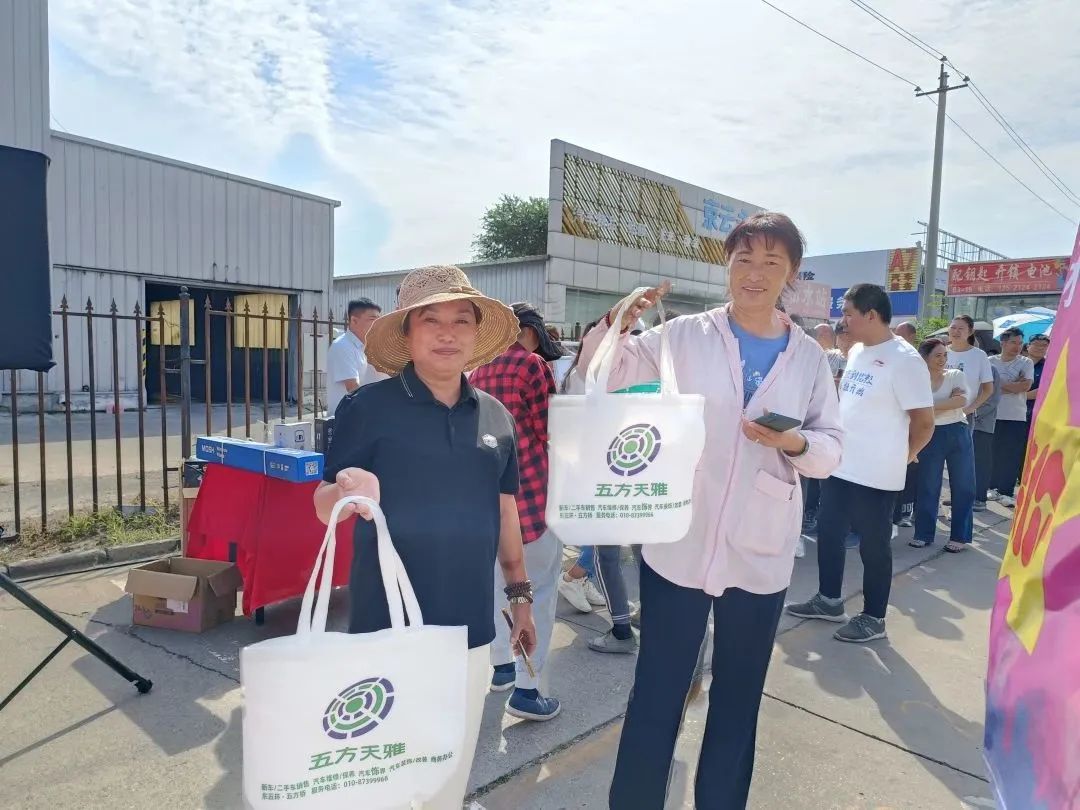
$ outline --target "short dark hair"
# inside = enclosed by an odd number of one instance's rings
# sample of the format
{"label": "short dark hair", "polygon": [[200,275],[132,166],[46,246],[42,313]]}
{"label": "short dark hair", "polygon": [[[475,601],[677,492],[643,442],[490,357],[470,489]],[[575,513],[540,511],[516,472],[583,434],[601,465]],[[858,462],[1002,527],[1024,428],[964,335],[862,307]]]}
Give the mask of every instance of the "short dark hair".
{"label": "short dark hair", "polygon": [[970,332],[968,339],[969,344],[973,346],[976,345],[975,334],[975,323],[972,317],[968,315],[956,315],[952,320],[962,320],[969,328]]}
{"label": "short dark hair", "polygon": [[725,239],[724,247],[728,258],[739,248],[748,248],[754,238],[761,237],[765,240],[766,246],[770,248],[777,242],[783,245],[796,269],[801,263],[806,243],[803,234],[787,215],[777,212],[759,212],[738,223]]}
{"label": "short dark hair", "polygon": [[921,343],[918,348],[919,353],[924,359],[928,359],[930,354],[939,346],[947,347],[943,340],[936,338],[928,338]]}
{"label": "short dark hair", "polygon": [[381,314],[382,308],[370,299],[363,296],[362,298],[350,300],[347,306],[347,317],[352,317],[353,315],[360,314],[367,311],[374,311]]}
{"label": "short dark hair", "polygon": [[1030,346],[1030,344],[1036,341],[1040,341],[1049,343],[1051,340],[1050,336],[1045,334],[1040,333],[1032,336],[1028,342]]}
{"label": "short dark hair", "polygon": [[1003,331],[998,337],[998,341],[1003,341],[1018,337],[1023,339],[1024,335],[1022,330],[1014,326]]}
{"label": "short dark hair", "polygon": [[848,301],[861,313],[865,315],[872,311],[876,312],[886,326],[891,322],[892,316],[891,302],[884,288],[878,285],[869,283],[861,283],[853,286],[845,293],[844,298]]}

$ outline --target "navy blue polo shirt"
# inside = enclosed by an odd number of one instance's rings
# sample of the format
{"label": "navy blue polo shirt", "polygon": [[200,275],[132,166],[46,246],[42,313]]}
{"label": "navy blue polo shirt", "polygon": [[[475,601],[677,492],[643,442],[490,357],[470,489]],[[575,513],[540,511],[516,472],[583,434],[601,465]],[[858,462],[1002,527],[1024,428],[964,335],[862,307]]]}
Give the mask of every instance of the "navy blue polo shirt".
{"label": "navy blue polo shirt", "polygon": [[[461,398],[452,409],[435,399],[409,364],[399,376],[360,388],[343,399],[337,410],[332,445],[327,452],[324,479],[332,483],[341,469],[358,466],[379,478],[381,503],[393,542],[414,587],[426,624],[468,627],[469,648],[487,645],[494,639],[494,574],[500,531],[500,494],[515,495],[519,486],[515,428],[509,413],[498,400],[472,387],[463,376]],[[350,632],[372,632],[390,627],[390,618],[379,567],[375,525],[369,521],[357,519],[350,584]]]}

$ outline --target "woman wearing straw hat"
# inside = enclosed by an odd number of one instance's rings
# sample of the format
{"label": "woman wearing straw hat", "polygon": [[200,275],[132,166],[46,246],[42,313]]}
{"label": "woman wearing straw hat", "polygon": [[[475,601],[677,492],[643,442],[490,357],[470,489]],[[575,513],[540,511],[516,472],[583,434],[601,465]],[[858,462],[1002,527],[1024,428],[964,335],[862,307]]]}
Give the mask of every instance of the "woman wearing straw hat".
{"label": "woman wearing straw hat", "polygon": [[[510,308],[476,291],[457,267],[429,267],[411,272],[401,284],[398,309],[381,316],[369,330],[366,347],[368,360],[378,371],[396,376],[349,393],[337,410],[334,438],[326,459],[324,481],[314,496],[317,513],[326,522],[335,502],[348,495],[363,495],[379,500],[399,554],[411,579],[427,624],[468,627],[469,648],[467,753],[453,779],[425,808],[461,808],[490,679],[489,648],[494,636],[494,562],[500,562],[513,618],[512,647],[531,655],[537,642],[531,607],[532,589],[526,573],[515,493],[520,485],[513,421],[501,402],[469,385],[463,373],[495,358],[517,339],[520,324]],[[350,632],[370,632],[390,627],[389,611],[380,578],[374,525],[362,519],[356,525],[350,587]],[[430,676],[438,678],[437,661]]]}

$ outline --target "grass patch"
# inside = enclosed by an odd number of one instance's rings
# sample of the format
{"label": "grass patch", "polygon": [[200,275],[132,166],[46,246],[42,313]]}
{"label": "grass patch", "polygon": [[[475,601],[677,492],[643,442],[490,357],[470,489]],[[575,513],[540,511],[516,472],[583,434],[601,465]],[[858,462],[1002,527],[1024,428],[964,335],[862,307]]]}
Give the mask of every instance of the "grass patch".
{"label": "grass patch", "polygon": [[136,512],[125,516],[109,506],[96,513],[81,513],[49,524],[43,532],[38,521],[25,521],[19,538],[13,542],[0,544],[0,562],[8,563],[71,551],[130,544],[176,537],[179,533],[179,513],[175,505],[166,510],[159,504],[147,503],[148,512]]}

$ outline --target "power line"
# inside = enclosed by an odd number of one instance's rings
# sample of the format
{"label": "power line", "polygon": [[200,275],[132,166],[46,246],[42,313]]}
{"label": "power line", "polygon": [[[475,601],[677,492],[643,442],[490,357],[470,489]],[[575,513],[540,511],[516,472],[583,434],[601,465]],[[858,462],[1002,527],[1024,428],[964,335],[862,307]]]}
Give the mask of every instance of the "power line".
{"label": "power line", "polygon": [[874,9],[862,0],[848,0],[858,8],[877,20],[936,60],[943,58],[944,54],[884,15]]}
{"label": "power line", "polygon": [[[1075,220],[1062,212],[1035,191],[1009,169],[978,141],[958,122],[946,112],[947,119],[958,129],[977,147],[989,158],[1011,177],[1028,191],[1037,199],[1064,219],[1071,224],[1075,224]],[[937,101],[931,97],[927,96],[936,106]]]}
{"label": "power line", "polygon": [[922,89],[916,83],[875,62],[816,29],[766,0],[760,0],[766,5],[803,27],[863,61],[918,90]]}
{"label": "power line", "polygon": [[940,51],[885,15],[879,12],[863,0],[848,0],[854,5],[921,50],[935,59],[939,58],[959,73],[968,81],[978,102],[1044,176],[1073,204],[1080,205],[1080,197],[1035,153],[1033,149],[975,83],[967,78],[966,74]]}

